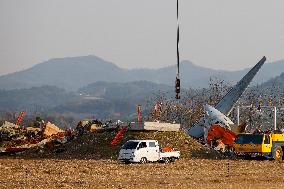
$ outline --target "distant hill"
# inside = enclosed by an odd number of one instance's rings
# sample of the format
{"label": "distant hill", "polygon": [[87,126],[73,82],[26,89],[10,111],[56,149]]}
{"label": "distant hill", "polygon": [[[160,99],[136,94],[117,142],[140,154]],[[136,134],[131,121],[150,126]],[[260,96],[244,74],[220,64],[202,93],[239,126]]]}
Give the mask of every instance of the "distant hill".
{"label": "distant hill", "polygon": [[279,87],[283,89],[284,89],[284,72],[282,73],[280,73],[282,74],[265,82],[260,86],[264,87],[267,87],[272,86]]}
{"label": "distant hill", "polygon": [[159,91],[164,92],[166,92],[170,91],[174,92],[174,88],[170,86],[162,84],[157,84],[152,82],[146,81],[138,81],[123,83],[113,83],[100,81],[88,85],[79,89],[79,93],[88,97],[88,96],[92,96],[100,98],[111,99],[121,99],[125,98],[127,99],[131,98],[133,99],[137,99],[145,97],[150,97],[159,92]]}
{"label": "distant hill", "polygon": [[0,111],[24,111],[32,113],[51,113],[71,114],[75,116],[86,115],[88,118],[88,115],[94,116],[101,118],[107,118],[112,116],[116,116],[119,118],[135,113],[137,104],[141,104],[145,109],[147,102],[152,102],[151,99],[160,92],[169,95],[174,96],[174,88],[163,84],[158,84],[146,81],[138,81],[136,82],[121,83],[101,82],[97,82],[81,88],[78,92],[68,92],[63,89],[51,86],[35,87],[28,89],[0,90]]}
{"label": "distant hill", "polygon": [[48,85],[55,86],[69,90],[76,90],[81,87],[93,82],[102,80],[103,81],[126,81],[125,70],[121,69],[115,65],[111,63],[105,61],[97,57],[93,56],[87,56],[83,57],[79,57],[65,58],[53,59],[43,63],[37,65],[29,69],[22,71],[6,75],[0,77],[0,88],[4,89],[27,88],[34,87],[38,87],[44,85]]}
{"label": "distant hill", "polygon": [[[154,82],[159,84],[174,85],[176,73],[176,67],[175,65],[157,69],[134,69],[130,70],[120,68],[114,64],[104,60],[95,56],[83,56],[81,57],[75,57],[51,59],[26,70],[5,75],[0,77],[0,89],[13,89],[37,87],[44,85],[56,86],[71,91],[75,91],[84,86],[98,81],[115,82],[128,82],[144,80]],[[199,88],[208,87],[208,82],[211,77],[217,77],[233,83],[237,82],[249,69],[246,69],[238,71],[233,71],[217,70],[201,67],[194,64],[189,61],[183,61],[181,64],[181,85],[186,88],[190,87],[195,88]],[[257,75],[254,81],[258,83],[264,82],[280,74],[284,69],[284,60],[266,64]],[[257,62],[252,62],[250,66],[254,66]]]}
{"label": "distant hill", "polygon": [[135,81],[133,82],[122,83],[114,82],[116,83],[108,82],[96,82],[88,85],[79,89],[78,92],[80,94],[81,100],[59,106],[54,109],[54,111],[62,113],[77,113],[84,114],[91,113],[97,117],[101,117],[105,118],[110,117],[117,117],[119,118],[127,116],[136,112],[136,107],[139,103],[145,110],[146,104],[150,102],[152,107],[154,105],[153,98],[160,93],[165,94],[170,96],[174,96],[174,88],[163,84],[157,84],[152,82],[146,81]]}
{"label": "distant hill", "polygon": [[18,89],[6,91],[7,90],[0,90],[0,110],[13,110],[13,111],[17,110],[21,111],[24,110],[30,112],[36,112],[45,111],[50,108],[54,108],[54,107],[74,101],[78,99],[77,95],[73,93],[67,92],[63,89],[51,86],[44,86],[40,87],[35,87],[28,89]]}
{"label": "distant hill", "polygon": [[[174,90],[172,86],[145,81],[138,81],[121,83],[117,82],[104,82],[100,81],[88,85],[79,89],[77,92],[69,92],[63,89],[57,87],[49,86],[35,87],[28,89],[0,90],[0,112],[11,111],[24,111],[32,113],[45,113],[53,115],[63,115],[72,116],[78,118],[88,118],[93,117],[106,119],[111,118],[115,119],[134,118],[136,114],[136,108],[138,104],[142,105],[142,108],[144,115],[149,115],[149,111],[154,105],[157,99],[156,97],[161,94],[163,98],[173,99],[175,95]],[[263,96],[265,101],[267,102],[266,95],[270,96],[271,95],[275,98],[277,102],[282,98],[283,90],[275,90],[271,90],[270,86],[277,85],[282,86],[283,89],[284,73],[279,76],[264,83],[253,89],[255,94]],[[196,94],[204,95],[201,88],[201,90],[193,90],[193,97]],[[249,95],[243,95],[244,101],[252,96]],[[187,98],[187,94],[181,94],[182,98]],[[183,93],[188,92],[183,89]],[[210,92],[208,95],[212,95]]]}

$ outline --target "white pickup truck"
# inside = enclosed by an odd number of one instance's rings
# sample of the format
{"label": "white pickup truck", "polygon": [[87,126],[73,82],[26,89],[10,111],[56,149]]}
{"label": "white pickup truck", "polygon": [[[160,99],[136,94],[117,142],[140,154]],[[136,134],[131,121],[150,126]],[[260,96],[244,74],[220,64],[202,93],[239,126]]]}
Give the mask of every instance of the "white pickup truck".
{"label": "white pickup truck", "polygon": [[122,162],[128,163],[133,162],[147,163],[148,162],[158,162],[156,161],[168,163],[176,161],[180,156],[180,152],[178,151],[174,151],[174,150],[167,152],[163,152],[163,149],[160,149],[158,141],[154,140],[128,140],[121,148],[119,154],[118,160]]}

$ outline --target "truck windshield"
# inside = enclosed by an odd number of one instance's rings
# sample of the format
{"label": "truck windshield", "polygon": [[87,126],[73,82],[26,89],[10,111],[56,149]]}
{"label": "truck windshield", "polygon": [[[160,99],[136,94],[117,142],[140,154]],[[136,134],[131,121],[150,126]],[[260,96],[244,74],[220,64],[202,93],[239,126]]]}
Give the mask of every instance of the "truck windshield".
{"label": "truck windshield", "polygon": [[129,141],[123,145],[122,148],[123,149],[136,149],[136,148],[138,144],[138,142],[130,141]]}
{"label": "truck windshield", "polygon": [[263,136],[264,135],[248,134],[241,134],[237,136],[235,143],[238,144],[262,144]]}

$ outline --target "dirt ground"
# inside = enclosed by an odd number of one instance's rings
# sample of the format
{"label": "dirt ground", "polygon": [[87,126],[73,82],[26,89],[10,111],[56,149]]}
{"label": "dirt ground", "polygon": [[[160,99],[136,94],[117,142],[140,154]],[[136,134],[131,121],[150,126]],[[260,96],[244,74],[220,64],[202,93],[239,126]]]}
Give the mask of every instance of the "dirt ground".
{"label": "dirt ground", "polygon": [[23,159],[11,157],[0,157],[0,188],[95,188],[149,188],[230,188],[284,188],[284,163],[279,163],[274,161],[262,160],[219,160],[197,159],[181,159],[172,164],[152,163],[143,165],[139,164],[133,164],[127,165],[118,163],[112,160],[84,160],[74,159],[70,160],[58,159]]}

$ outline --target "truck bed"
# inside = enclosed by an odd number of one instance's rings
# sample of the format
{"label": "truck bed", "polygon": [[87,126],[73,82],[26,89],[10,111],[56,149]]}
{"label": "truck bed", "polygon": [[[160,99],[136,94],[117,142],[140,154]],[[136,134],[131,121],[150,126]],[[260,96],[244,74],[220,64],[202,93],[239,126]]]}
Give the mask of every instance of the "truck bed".
{"label": "truck bed", "polygon": [[161,160],[163,158],[172,158],[170,157],[179,158],[180,156],[180,151],[174,151],[170,152],[160,152],[160,156]]}

